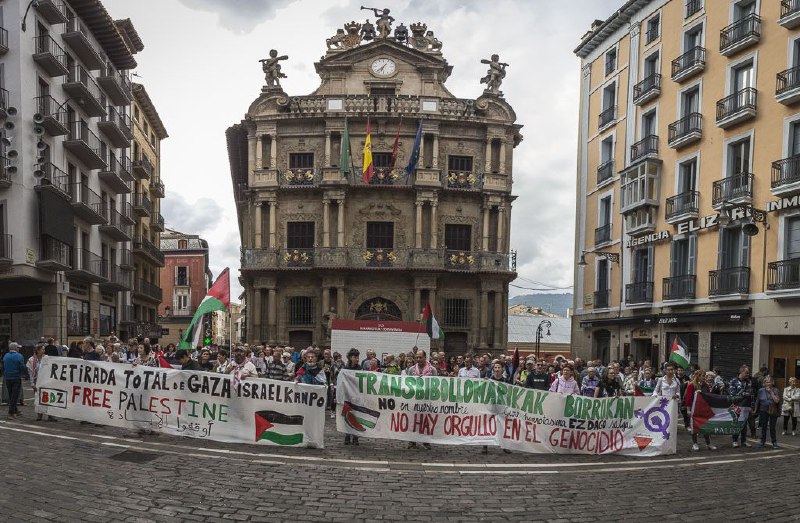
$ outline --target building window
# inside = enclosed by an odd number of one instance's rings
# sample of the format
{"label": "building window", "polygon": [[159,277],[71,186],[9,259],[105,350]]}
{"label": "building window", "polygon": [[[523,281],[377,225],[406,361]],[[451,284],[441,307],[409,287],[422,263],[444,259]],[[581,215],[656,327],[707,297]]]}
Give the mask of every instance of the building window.
{"label": "building window", "polygon": [[695,190],[697,186],[697,158],[692,158],[692,159],[682,163],[679,165],[678,174],[678,183],[677,194],[684,194]]}
{"label": "building window", "polygon": [[607,76],[614,72],[617,68],[617,48],[613,48],[605,54],[605,75]]}
{"label": "building window", "polygon": [[448,171],[461,171],[472,172],[473,168],[473,158],[468,156],[448,156]]}
{"label": "building window", "polygon": [[[785,218],[785,227],[786,235],[784,245],[783,260],[796,259],[800,258],[800,216],[795,216]],[[800,275],[793,281],[799,281]]]}
{"label": "building window", "polygon": [[189,286],[189,272],[187,266],[179,266],[175,268],[175,285],[180,286]]}
{"label": "building window", "polygon": [[191,308],[190,289],[176,289],[174,293],[173,304],[173,315],[185,315],[189,313]]}
{"label": "building window", "polygon": [[681,93],[681,117],[683,118],[688,116],[693,113],[700,113],[700,93],[699,86],[695,86]]}
{"label": "building window", "polygon": [[642,247],[633,250],[633,283],[638,283],[653,282],[653,245]]}
{"label": "building window", "polygon": [[751,15],[756,14],[756,0],[743,0],[735,3],[734,13],[734,22],[736,22],[744,19]]}
{"label": "building window", "polygon": [[315,241],[315,222],[287,222],[287,234],[286,247],[289,249],[310,249],[314,248]]}
{"label": "building window", "polygon": [[692,234],[685,238],[673,240],[671,244],[671,255],[670,276],[675,277],[691,275],[695,275],[696,253],[696,234]]}
{"label": "building window", "polygon": [[656,51],[647,56],[644,61],[644,79],[651,78],[655,75],[659,73],[659,55],[658,51]]}
{"label": "building window", "polygon": [[89,310],[89,302],[68,298],[67,301],[67,334],[70,336],[83,336],[89,334],[90,315]]}
{"label": "building window", "polygon": [[445,224],[445,249],[455,251],[467,252],[471,251],[471,242],[472,230],[471,225],[457,224]]}
{"label": "building window", "polygon": [[642,115],[641,138],[644,138],[657,135],[656,122],[657,117],[657,113],[655,109],[654,109]]}
{"label": "building window", "polygon": [[394,226],[394,222],[368,222],[366,230],[366,246],[370,249],[393,249]]}
{"label": "building window", "polygon": [[372,156],[373,162],[373,166],[376,168],[387,168],[391,167],[392,153],[382,152],[373,152]]}
{"label": "building window", "polygon": [[686,0],[686,12],[685,16],[687,19],[702,9],[703,5],[703,0]]}
{"label": "building window", "polygon": [[600,257],[597,261],[596,283],[594,301],[594,308],[606,308],[610,306],[610,262],[605,258]]}
{"label": "building window", "polygon": [[314,153],[290,153],[289,158],[289,169],[314,169]]}
{"label": "building window", "polygon": [[469,300],[457,298],[459,299],[445,299],[444,302],[445,307],[443,324],[448,327],[452,327],[465,328],[469,326],[468,318],[469,320]]}
{"label": "building window", "polygon": [[654,205],[657,204],[659,185],[659,164],[651,161],[645,161],[622,173],[620,177],[620,189],[621,197],[620,206],[623,211],[627,208],[638,204],[642,204],[650,202]]}
{"label": "building window", "polygon": [[288,307],[287,316],[288,324],[292,326],[305,325],[313,325],[313,298],[306,296],[295,296],[289,298],[287,303]]}
{"label": "building window", "polygon": [[613,122],[616,117],[616,83],[614,82],[605,87],[602,92],[602,111],[599,120],[599,127],[603,127]]}
{"label": "building window", "polygon": [[650,44],[658,38],[660,34],[660,15],[655,15],[648,20],[646,27],[646,44]]}
{"label": "building window", "polygon": [[750,237],[743,234],[741,227],[734,226],[720,229],[719,234],[719,241],[718,264],[719,269],[725,269],[749,266],[749,257]]}
{"label": "building window", "polygon": [[735,175],[750,173],[750,137],[746,138],[746,139],[732,143],[728,145],[728,163],[727,176],[737,176]]}
{"label": "building window", "polygon": [[179,241],[178,239],[178,249],[183,250],[188,249],[188,241],[184,239],[180,239]]}
{"label": "building window", "polygon": [[654,227],[657,219],[654,207],[649,206],[634,210],[625,214],[626,231],[634,231]]}

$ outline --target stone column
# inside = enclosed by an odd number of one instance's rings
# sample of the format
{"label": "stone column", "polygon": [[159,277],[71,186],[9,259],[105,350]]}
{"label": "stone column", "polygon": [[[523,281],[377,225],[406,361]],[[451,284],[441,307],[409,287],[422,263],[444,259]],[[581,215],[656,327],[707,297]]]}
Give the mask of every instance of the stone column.
{"label": "stone column", "polygon": [[499,162],[499,166],[498,170],[501,175],[506,173],[505,167],[506,161],[506,143],[504,139],[501,139],[500,145],[500,149],[499,156],[500,154]]}
{"label": "stone column", "polygon": [[276,133],[270,135],[271,139],[270,164],[270,169],[277,169],[277,133]]}
{"label": "stone column", "polygon": [[498,206],[497,240],[497,252],[505,252],[504,247],[504,233],[505,217],[504,213],[505,209],[502,204]]}
{"label": "stone column", "polygon": [[433,141],[432,162],[431,164],[434,169],[438,168],[439,144],[439,137],[438,133],[433,135]]}
{"label": "stone column", "polygon": [[484,173],[491,173],[491,145],[492,141],[491,138],[487,138],[485,142],[485,166]]}
{"label": "stone column", "polygon": [[324,167],[331,167],[331,131],[325,131],[325,152]]}
{"label": "stone column", "polygon": [[269,247],[273,249],[277,248],[276,233],[276,210],[277,202],[271,200],[269,203]]}
{"label": "stone column", "polygon": [[419,153],[418,166],[423,167],[424,169],[425,165],[424,157],[425,147],[425,134],[426,134],[423,129],[421,136],[420,150]]}
{"label": "stone column", "polygon": [[322,288],[322,313],[323,315],[330,310],[330,288],[326,286]]}
{"label": "stone column", "polygon": [[248,172],[251,176],[256,167],[256,154],[257,140],[255,135],[251,135],[253,136],[248,136]]}
{"label": "stone column", "polygon": [[255,207],[254,230],[255,228],[254,248],[258,249],[262,248],[262,202],[256,202]]}
{"label": "stone column", "polygon": [[341,199],[337,201],[338,208],[337,213],[337,233],[338,237],[337,240],[337,244],[339,248],[343,248],[345,245],[345,237],[344,224],[345,212],[344,201],[345,200]]}
{"label": "stone column", "polygon": [[255,288],[253,292],[253,325],[251,337],[256,343],[260,342],[262,339],[262,297],[261,288]]}
{"label": "stone column", "polygon": [[438,202],[432,200],[431,205],[431,242],[430,249],[437,249],[437,229],[438,225],[437,214],[437,210]]}
{"label": "stone column", "polygon": [[489,304],[488,291],[482,289],[481,293],[480,316],[479,346],[482,350],[488,347],[487,339],[488,337],[488,322]]}
{"label": "stone column", "polygon": [[419,315],[421,310],[421,289],[414,289],[414,302],[413,321],[417,321],[419,319]]}
{"label": "stone column", "polygon": [[330,204],[329,200],[323,200],[323,247],[326,248],[330,247],[330,209]]}
{"label": "stone column", "polygon": [[268,290],[268,335],[267,335],[269,343],[274,343],[278,339],[277,326],[277,319],[278,315],[277,312],[276,291],[273,287]]}
{"label": "stone column", "polygon": [[503,292],[497,291],[495,294],[494,323],[494,347],[500,347],[502,343],[503,307]]}
{"label": "stone column", "polygon": [[259,169],[263,168],[263,160],[262,156],[263,152],[263,135],[256,135],[255,159],[255,168]]}
{"label": "stone column", "polygon": [[338,318],[342,319],[347,317],[346,306],[346,299],[345,290],[344,286],[337,286],[337,309],[336,311]]}
{"label": "stone column", "polygon": [[487,202],[483,207],[483,217],[482,240],[482,248],[484,252],[488,251],[489,245],[489,238],[490,216],[491,209]]}
{"label": "stone column", "polygon": [[415,202],[416,210],[415,242],[415,246],[418,250],[422,248],[422,210],[423,202]]}
{"label": "stone column", "polygon": [[246,304],[245,315],[246,327],[248,332],[247,341],[254,342],[255,322],[254,309],[255,305],[254,298],[255,291],[251,286],[246,292]]}

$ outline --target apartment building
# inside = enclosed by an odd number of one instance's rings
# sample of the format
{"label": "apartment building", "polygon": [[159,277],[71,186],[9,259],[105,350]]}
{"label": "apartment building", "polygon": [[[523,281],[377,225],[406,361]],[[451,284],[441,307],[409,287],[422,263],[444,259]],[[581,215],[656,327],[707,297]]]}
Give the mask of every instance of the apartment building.
{"label": "apartment building", "polygon": [[160,341],[162,345],[173,343],[177,344],[188,327],[199,305],[206,295],[212,280],[212,273],[209,267],[209,249],[207,241],[197,236],[167,229],[160,235],[160,250],[164,255],[164,267],[160,272],[160,282],[159,286],[162,291],[163,298],[158,308],[158,314],[163,335]]}
{"label": "apartment building", "polygon": [[[242,245],[241,281],[245,289],[246,341],[280,343],[303,347],[312,344],[329,345],[329,320],[333,318],[390,321],[416,321],[427,302],[445,331],[444,348],[454,354],[475,347],[506,348],[508,285],[516,276],[515,258],[509,247],[514,148],[522,140],[515,113],[496,86],[476,99],[456,98],[444,85],[452,70],[442,54],[442,45],[422,23],[398,26],[377,36],[373,24],[350,22],[329,41],[326,53],[314,66],[321,84],[311,95],[289,95],[279,86],[279,77],[265,64],[268,81],[241,121],[227,130],[228,149]],[[373,168],[372,176],[362,174],[362,152],[370,122]],[[407,172],[420,123],[419,162]],[[398,144],[396,157],[392,154],[396,135]]]}
{"label": "apartment building", "polygon": [[30,345],[42,335],[52,336],[64,343],[90,335],[101,336],[119,332],[126,291],[131,288],[131,261],[127,245],[132,238],[133,219],[130,205],[134,179],[128,157],[132,136],[129,108],[133,97],[128,71],[136,67],[135,54],[144,48],[131,20],[114,20],[98,0],[13,0],[0,3],[0,55],[0,116],[3,125],[0,158],[0,340],[9,338]]}
{"label": "apartment building", "polygon": [[134,177],[131,199],[132,216],[134,220],[131,256],[133,263],[133,283],[125,319],[125,324],[131,337],[160,339],[162,330],[158,322],[158,308],[163,296],[160,284],[160,270],[165,264],[165,258],[160,249],[160,235],[165,229],[165,221],[160,211],[162,199],[165,195],[165,187],[161,177],[161,141],[169,136],[144,84],[132,83],[133,99],[131,109],[133,132],[131,170]]}
{"label": "apartment building", "polygon": [[605,21],[596,21],[575,51],[582,66],[577,187],[573,348],[582,356],[608,359],[627,357],[664,361],[676,337],[689,346],[693,361],[705,368],[719,367],[727,379],[736,373],[740,364],[767,364],[780,381],[800,374],[800,106],[800,0],[631,0]]}

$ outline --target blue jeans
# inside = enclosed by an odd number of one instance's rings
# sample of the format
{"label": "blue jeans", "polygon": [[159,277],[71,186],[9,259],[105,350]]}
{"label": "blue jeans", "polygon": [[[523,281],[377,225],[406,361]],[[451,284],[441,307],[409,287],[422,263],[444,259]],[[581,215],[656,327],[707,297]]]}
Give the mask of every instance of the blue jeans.
{"label": "blue jeans", "polygon": [[17,407],[19,402],[20,395],[22,387],[22,379],[4,379],[6,387],[9,397],[9,415],[15,414],[19,411]]}
{"label": "blue jeans", "polygon": [[761,445],[764,445],[766,441],[767,428],[767,424],[769,424],[770,436],[773,446],[777,444],[776,429],[777,416],[769,416],[766,411],[763,410],[759,412],[759,425],[761,429],[761,437],[760,441]]}

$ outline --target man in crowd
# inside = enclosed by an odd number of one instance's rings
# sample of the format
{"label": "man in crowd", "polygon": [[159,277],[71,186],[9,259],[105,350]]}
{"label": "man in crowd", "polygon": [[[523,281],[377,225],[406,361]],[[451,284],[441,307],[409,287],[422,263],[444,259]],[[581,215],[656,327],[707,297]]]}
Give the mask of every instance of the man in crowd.
{"label": "man in crowd", "polygon": [[25,371],[25,362],[23,356],[18,352],[20,347],[16,342],[11,342],[8,347],[9,351],[3,357],[4,382],[9,396],[9,418],[13,419],[19,416],[18,405],[22,388],[22,377]]}
{"label": "man in crowd", "polygon": [[[752,417],[752,409],[755,403],[755,387],[752,379],[750,376],[750,368],[746,365],[741,365],[738,376],[731,379],[729,386],[729,395],[744,398],[745,405],[751,407],[751,412],[750,417]],[[740,434],[732,435],[733,448],[737,448],[741,444],[742,447],[752,447],[746,440],[748,425],[745,424]]]}
{"label": "man in crowd", "polygon": [[[270,379],[285,381],[287,381],[292,378],[287,371],[287,366],[284,361],[282,349],[275,348],[272,353],[272,360],[267,365],[266,377]],[[287,353],[286,360],[291,360]]]}
{"label": "man in crowd", "polygon": [[189,352],[185,349],[179,349],[176,353],[176,359],[181,366],[181,370],[185,370],[200,371],[202,370],[198,362],[190,357]]}
{"label": "man in crowd", "polygon": [[480,372],[477,367],[474,366],[473,361],[474,355],[469,351],[464,358],[464,367],[460,368],[458,372],[458,377],[463,378],[480,378]]}
{"label": "man in crowd", "polygon": [[588,367],[586,370],[586,374],[581,381],[581,395],[588,397],[594,397],[594,390],[598,387],[599,383],[599,378],[594,367]]}
{"label": "man in crowd", "polygon": [[537,361],[535,367],[535,369],[529,373],[526,379],[525,386],[527,388],[546,391],[549,390],[551,383],[551,376],[546,370],[544,361]]}
{"label": "man in crowd", "polygon": [[477,366],[479,373],[479,377],[482,379],[488,379],[492,373],[492,369],[488,365],[488,359],[486,355],[478,356],[478,366]]}
{"label": "man in crowd", "polygon": [[[437,376],[437,370],[427,362],[427,356],[424,350],[418,349],[415,354],[416,364],[409,367],[405,370],[406,375],[413,376]],[[415,448],[417,447],[416,442],[409,442],[408,449]],[[430,444],[424,442],[423,447],[430,450]]]}

